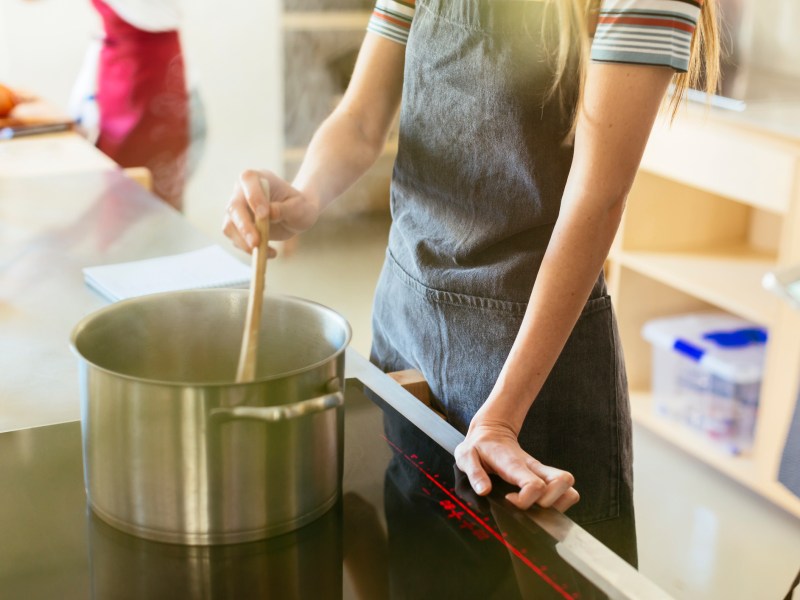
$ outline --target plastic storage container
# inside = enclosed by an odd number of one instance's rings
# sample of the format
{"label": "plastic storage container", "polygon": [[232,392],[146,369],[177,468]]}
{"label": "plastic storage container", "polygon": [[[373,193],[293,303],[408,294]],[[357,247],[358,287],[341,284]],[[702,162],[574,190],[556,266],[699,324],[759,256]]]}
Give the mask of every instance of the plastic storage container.
{"label": "plastic storage container", "polygon": [[646,323],[642,332],[643,337],[653,345],[653,361],[652,384],[655,409],[657,413],[682,422],[703,433],[727,451],[738,454],[749,450],[752,445],[758,406],[767,334],[765,329],[751,322],[723,313],[696,313],[652,320]]}

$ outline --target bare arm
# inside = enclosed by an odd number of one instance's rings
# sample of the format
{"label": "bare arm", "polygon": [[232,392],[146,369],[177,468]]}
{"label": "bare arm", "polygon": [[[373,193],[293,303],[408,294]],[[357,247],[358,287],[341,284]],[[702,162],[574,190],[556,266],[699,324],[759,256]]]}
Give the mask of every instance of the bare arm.
{"label": "bare arm", "polygon": [[[266,216],[268,209],[271,223],[270,237],[277,240],[286,239],[311,227],[323,209],[359,179],[375,161],[383,149],[387,135],[400,103],[405,55],[405,46],[368,32],[362,45],[350,83],[341,102],[315,133],[308,147],[298,174],[291,185],[270,171],[246,170],[239,178],[230,201],[222,230],[239,247],[248,252],[258,244],[258,233],[254,225],[254,215]],[[269,200],[262,190],[261,179],[269,182]]]}
{"label": "bare arm", "polygon": [[373,33],[367,33],[358,58],[351,81],[341,102],[312,138],[302,165],[293,183],[295,187],[318,199],[321,209],[346,190],[372,165],[383,150],[388,132],[399,106],[402,87],[405,47]]}
{"label": "bare arm", "polygon": [[522,489],[508,499],[524,509],[535,503],[565,509],[578,499],[569,473],[543,471],[540,464],[520,449],[516,439],[527,413],[570,335],[606,257],[618,227],[626,200],[661,102],[673,72],[663,67],[592,63],[588,69],[584,99],[577,122],[574,158],[562,200],[561,210],[530,298],[530,302],[515,342],[490,396],[472,420],[467,438],[457,451],[457,460],[478,493],[488,493],[491,485],[487,473],[496,473]]}

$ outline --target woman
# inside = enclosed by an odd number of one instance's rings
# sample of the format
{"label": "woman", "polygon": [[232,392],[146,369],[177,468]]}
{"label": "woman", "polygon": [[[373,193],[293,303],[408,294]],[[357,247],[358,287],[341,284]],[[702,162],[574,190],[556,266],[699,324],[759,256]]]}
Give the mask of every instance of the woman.
{"label": "woman", "polygon": [[[259,241],[252,219],[269,216],[273,238],[284,239],[311,227],[324,207],[351,185],[376,159],[400,104],[400,138],[391,191],[393,221],[386,261],[376,292],[372,360],[385,370],[421,369],[448,420],[467,436],[456,452],[456,462],[478,494],[488,494],[493,473],[520,489],[506,497],[523,510],[535,504],[564,511],[632,564],[637,563],[632,499],[631,428],[623,359],[602,269],[657,112],[677,72],[675,107],[690,78],[695,81],[703,64],[708,88],[714,90],[718,69],[714,3],[691,0],[604,0],[598,12],[587,0],[418,0],[414,3],[379,0],[344,99],[316,133],[292,186],[267,171],[245,171],[233,192],[223,229],[236,245],[248,251]],[[590,26],[597,22],[590,61],[586,60]],[[269,181],[269,202],[258,182]]]}
{"label": "woman", "polygon": [[188,96],[182,50],[178,31],[180,16],[177,0],[91,0],[103,23],[104,37],[99,59],[97,79],[97,101],[99,112],[99,135],[96,146],[122,167],[146,166],[153,175],[153,192],[178,210],[182,209],[183,190],[186,176],[186,161],[189,140]]}

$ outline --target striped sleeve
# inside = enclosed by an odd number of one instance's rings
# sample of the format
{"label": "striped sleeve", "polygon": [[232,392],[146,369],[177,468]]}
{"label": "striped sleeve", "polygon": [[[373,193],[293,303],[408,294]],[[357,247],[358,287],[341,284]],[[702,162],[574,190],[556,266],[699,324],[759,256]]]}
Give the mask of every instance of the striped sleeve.
{"label": "striped sleeve", "polygon": [[591,57],[594,61],[668,66],[679,72],[687,72],[689,64],[690,45],[700,14],[702,0],[603,0],[591,51]]}
{"label": "striped sleeve", "polygon": [[366,30],[405,45],[407,41],[415,9],[415,0],[377,0],[376,4]]}

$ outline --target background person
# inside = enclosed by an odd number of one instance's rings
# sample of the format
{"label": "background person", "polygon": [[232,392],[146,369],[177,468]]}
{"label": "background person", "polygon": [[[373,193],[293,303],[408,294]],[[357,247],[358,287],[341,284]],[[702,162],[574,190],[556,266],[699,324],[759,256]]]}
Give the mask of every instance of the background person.
{"label": "background person", "polygon": [[183,53],[179,36],[180,14],[177,0],[91,0],[102,20],[104,35],[100,44],[90,47],[86,60],[86,70],[79,78],[78,87],[90,91],[81,98],[73,98],[73,106],[83,100],[91,100],[96,85],[97,127],[96,146],[122,167],[147,167],[153,176],[153,192],[178,210],[182,208],[189,140],[189,105]]}

